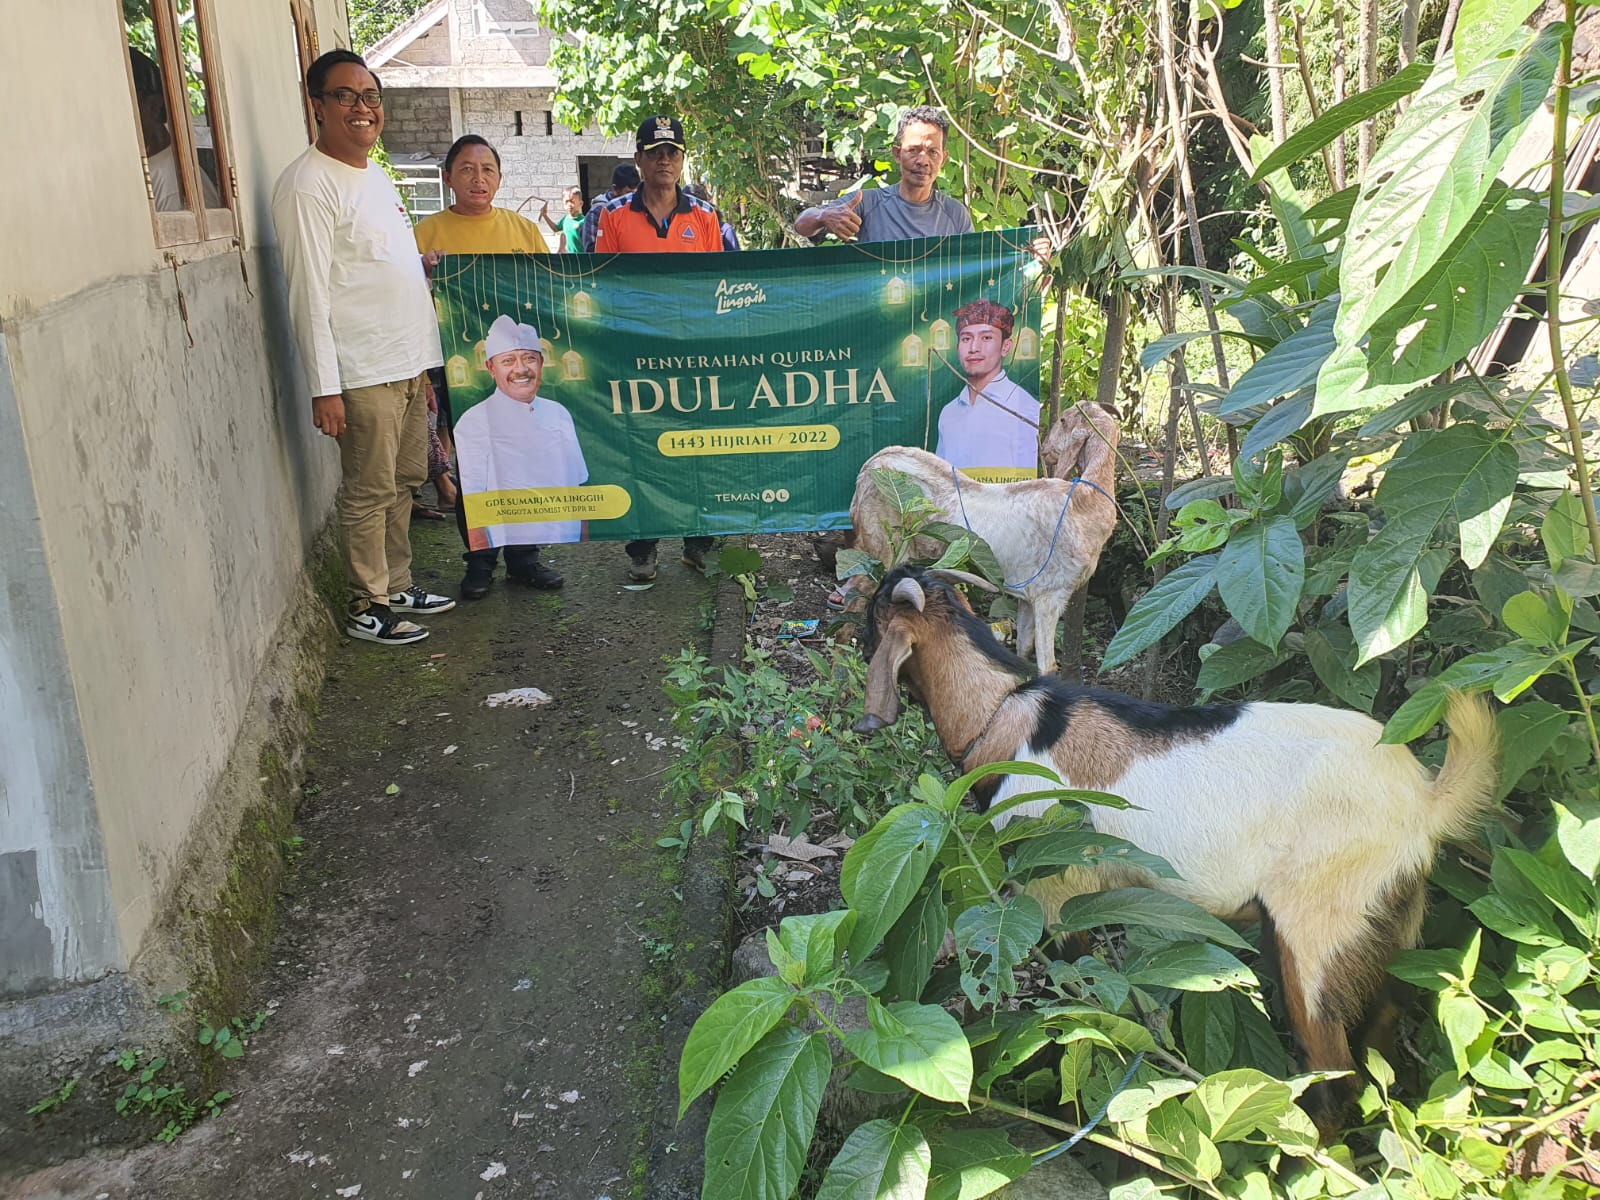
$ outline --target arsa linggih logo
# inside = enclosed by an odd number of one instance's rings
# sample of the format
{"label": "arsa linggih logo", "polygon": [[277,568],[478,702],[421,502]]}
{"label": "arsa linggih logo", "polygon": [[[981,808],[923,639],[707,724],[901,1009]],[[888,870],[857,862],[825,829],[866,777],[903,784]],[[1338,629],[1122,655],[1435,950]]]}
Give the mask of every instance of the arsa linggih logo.
{"label": "arsa linggih logo", "polygon": [[766,297],[763,287],[757,282],[737,282],[731,283],[726,279],[721,279],[715,292],[716,312],[721,314],[765,303]]}

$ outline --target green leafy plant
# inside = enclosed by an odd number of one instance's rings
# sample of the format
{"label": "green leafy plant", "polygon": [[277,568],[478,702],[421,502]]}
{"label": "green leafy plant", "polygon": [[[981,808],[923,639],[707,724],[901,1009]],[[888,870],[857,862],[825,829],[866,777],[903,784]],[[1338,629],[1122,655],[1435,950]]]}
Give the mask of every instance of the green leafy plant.
{"label": "green leafy plant", "polygon": [[26,1110],[29,1116],[40,1116],[66,1103],[73,1096],[79,1081],[78,1077],[73,1077],[62,1084],[54,1091],[37,1101]]}

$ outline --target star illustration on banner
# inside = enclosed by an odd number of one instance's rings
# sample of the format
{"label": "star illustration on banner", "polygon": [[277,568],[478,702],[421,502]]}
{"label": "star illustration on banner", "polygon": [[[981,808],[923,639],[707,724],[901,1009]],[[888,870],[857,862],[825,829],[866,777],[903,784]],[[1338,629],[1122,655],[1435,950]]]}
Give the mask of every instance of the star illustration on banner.
{"label": "star illustration on banner", "polygon": [[953,290],[953,283],[947,282],[946,286],[946,290]]}
{"label": "star illustration on banner", "polygon": [[987,283],[989,287],[994,287],[996,283],[996,279],[992,277],[988,279]]}
{"label": "star illustration on banner", "polygon": [[485,311],[489,311],[491,306],[486,302],[482,304],[482,309]]}

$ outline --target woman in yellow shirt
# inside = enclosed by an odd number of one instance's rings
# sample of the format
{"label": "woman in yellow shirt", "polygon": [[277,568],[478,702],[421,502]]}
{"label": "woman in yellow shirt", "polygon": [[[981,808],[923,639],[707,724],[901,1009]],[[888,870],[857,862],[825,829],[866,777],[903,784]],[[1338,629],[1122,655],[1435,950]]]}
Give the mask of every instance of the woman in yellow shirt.
{"label": "woman in yellow shirt", "polygon": [[[454,201],[447,210],[425,217],[414,226],[419,252],[437,251],[445,254],[548,253],[548,245],[533,221],[492,204],[501,182],[500,157],[492,145],[479,135],[469,134],[458,139],[447,152],[441,176],[454,195]],[[507,580],[540,589],[560,588],[564,581],[560,574],[539,560],[539,546],[509,545],[505,547]],[[467,565],[460,592],[464,599],[480,599],[488,593],[500,548],[469,549],[463,554]],[[464,545],[468,541],[464,511],[458,495],[456,514]]]}

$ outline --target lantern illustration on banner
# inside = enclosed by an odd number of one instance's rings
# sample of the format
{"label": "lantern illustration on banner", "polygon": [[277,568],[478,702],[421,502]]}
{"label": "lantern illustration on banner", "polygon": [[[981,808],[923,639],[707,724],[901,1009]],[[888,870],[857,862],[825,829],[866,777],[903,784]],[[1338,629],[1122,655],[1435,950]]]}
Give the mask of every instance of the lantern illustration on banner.
{"label": "lantern illustration on banner", "polygon": [[1039,357],[1039,336],[1031,327],[1024,327],[1017,336],[1016,345],[1016,357],[1020,360],[1033,360]]}
{"label": "lantern illustration on banner", "polygon": [[454,355],[449,360],[446,366],[446,375],[447,385],[451,388],[466,388],[470,382],[470,374],[467,360],[462,355]]}
{"label": "lantern illustration on banner", "polygon": [[891,305],[901,305],[907,303],[908,297],[908,286],[903,277],[896,275],[890,278],[885,289],[887,303]]}
{"label": "lantern illustration on banner", "polygon": [[586,378],[586,365],[581,355],[575,350],[569,350],[562,355],[562,367],[564,379],[569,381],[582,380]]}
{"label": "lantern illustration on banner", "polygon": [[473,363],[476,370],[481,371],[486,370],[486,344],[484,340],[478,340],[473,347]]}
{"label": "lantern illustration on banner", "polygon": [[951,346],[951,336],[952,330],[949,322],[941,318],[934,321],[929,328],[929,336],[932,349],[939,351],[948,351]]}
{"label": "lantern illustration on banner", "polygon": [[544,363],[549,364],[555,362],[555,351],[552,342],[547,338],[540,337],[540,348]]}
{"label": "lantern illustration on banner", "polygon": [[569,306],[569,313],[573,319],[584,320],[592,319],[595,313],[595,308],[593,300],[589,293],[580,290],[572,295]]}
{"label": "lantern illustration on banner", "polygon": [[911,334],[904,338],[901,344],[901,364],[906,367],[919,367],[925,365],[925,349],[923,339],[915,334]]}

